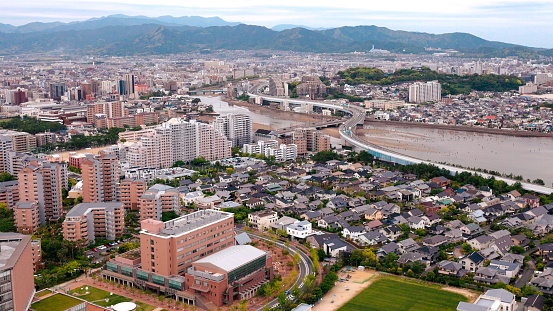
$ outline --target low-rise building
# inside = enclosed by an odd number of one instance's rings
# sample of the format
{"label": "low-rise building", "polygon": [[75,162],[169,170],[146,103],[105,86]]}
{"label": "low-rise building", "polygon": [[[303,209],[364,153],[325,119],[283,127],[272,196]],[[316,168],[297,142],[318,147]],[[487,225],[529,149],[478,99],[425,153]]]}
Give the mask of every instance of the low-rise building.
{"label": "low-rise building", "polygon": [[252,225],[255,229],[262,230],[269,228],[278,221],[278,215],[276,211],[263,210],[261,211],[253,212],[248,215],[248,220]]}

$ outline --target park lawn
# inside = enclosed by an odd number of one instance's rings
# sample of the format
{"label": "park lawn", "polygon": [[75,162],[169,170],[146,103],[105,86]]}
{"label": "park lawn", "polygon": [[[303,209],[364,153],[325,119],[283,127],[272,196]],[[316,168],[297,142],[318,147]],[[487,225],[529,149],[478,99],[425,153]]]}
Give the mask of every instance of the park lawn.
{"label": "park lawn", "polygon": [[460,301],[469,301],[466,297],[460,294],[439,289],[435,286],[409,281],[396,277],[383,277],[376,280],[368,287],[345,304],[337,311],[385,311],[389,310],[402,311],[444,311],[449,310],[454,311]]}
{"label": "park lawn", "polygon": [[[88,286],[88,290],[89,294],[83,295],[75,295],[78,294],[84,294],[86,291],[86,289],[80,289],[86,287],[84,286],[73,290],[70,293],[80,298],[104,307],[110,306],[121,302],[125,302],[132,301],[132,299],[128,298],[118,295],[110,295],[110,292],[90,286]],[[105,301],[106,298],[110,298],[108,302]]]}
{"label": "park lawn", "polygon": [[69,309],[73,307],[82,303],[82,301],[65,295],[59,294],[54,295],[34,303],[31,306],[32,309],[36,311],[61,311]]}
{"label": "park lawn", "polygon": [[137,305],[136,311],[152,311],[156,309],[157,307],[141,302],[137,301],[133,302]]}

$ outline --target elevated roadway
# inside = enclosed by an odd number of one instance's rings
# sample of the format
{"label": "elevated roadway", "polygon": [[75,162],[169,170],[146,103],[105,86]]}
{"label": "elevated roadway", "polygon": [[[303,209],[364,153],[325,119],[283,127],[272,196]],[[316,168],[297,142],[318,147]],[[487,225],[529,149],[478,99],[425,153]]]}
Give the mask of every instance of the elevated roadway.
{"label": "elevated roadway", "polygon": [[325,101],[318,101],[268,96],[258,93],[259,89],[265,85],[263,83],[252,87],[248,95],[251,97],[261,97],[264,101],[281,102],[286,101],[291,104],[304,104],[309,103],[319,107],[343,111],[349,114],[350,118],[344,121],[339,129],[340,136],[345,141],[363,150],[366,150],[374,156],[383,160],[404,165],[411,164],[430,164],[449,171],[453,175],[457,173],[466,172],[481,176],[485,178],[489,178],[493,177],[497,180],[503,181],[510,185],[520,182],[523,189],[549,195],[553,192],[553,188],[515,180],[507,178],[456,167],[423,160],[394,151],[378,146],[358,137],[355,133],[355,129],[358,124],[363,124],[365,119],[366,113],[365,109],[356,105],[346,104],[341,104]]}

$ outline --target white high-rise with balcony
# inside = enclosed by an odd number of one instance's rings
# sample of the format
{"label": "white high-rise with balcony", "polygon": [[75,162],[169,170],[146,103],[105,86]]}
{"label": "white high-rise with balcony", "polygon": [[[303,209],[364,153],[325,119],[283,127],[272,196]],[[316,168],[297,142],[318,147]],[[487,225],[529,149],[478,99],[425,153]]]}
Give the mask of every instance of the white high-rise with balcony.
{"label": "white high-rise with balcony", "polygon": [[436,102],[441,101],[441,84],[436,81],[430,81],[428,82],[416,82],[409,87],[409,102],[415,103]]}
{"label": "white high-rise with balcony", "polygon": [[251,143],[253,139],[253,125],[251,116],[243,114],[228,114],[225,116],[221,116],[217,117],[214,123],[215,128],[221,133],[227,137],[232,143],[232,147],[241,147],[245,144]]}

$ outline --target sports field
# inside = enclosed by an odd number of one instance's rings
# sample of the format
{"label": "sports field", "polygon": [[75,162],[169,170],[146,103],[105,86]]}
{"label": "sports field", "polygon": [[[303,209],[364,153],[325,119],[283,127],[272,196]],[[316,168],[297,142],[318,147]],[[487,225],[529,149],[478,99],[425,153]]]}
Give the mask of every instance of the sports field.
{"label": "sports field", "polygon": [[459,301],[469,301],[466,297],[460,294],[442,290],[435,286],[410,281],[395,277],[381,277],[375,281],[368,287],[340,308],[338,311],[386,311],[390,310],[401,311],[446,311],[448,310],[455,311]]}

